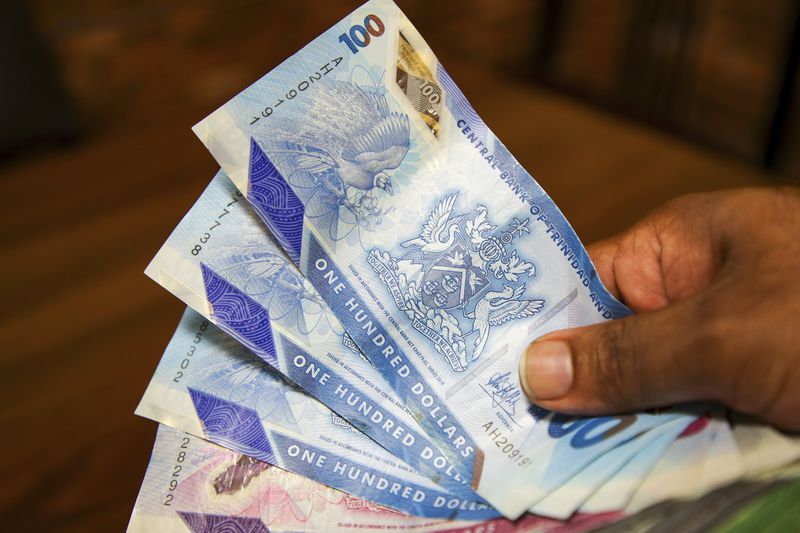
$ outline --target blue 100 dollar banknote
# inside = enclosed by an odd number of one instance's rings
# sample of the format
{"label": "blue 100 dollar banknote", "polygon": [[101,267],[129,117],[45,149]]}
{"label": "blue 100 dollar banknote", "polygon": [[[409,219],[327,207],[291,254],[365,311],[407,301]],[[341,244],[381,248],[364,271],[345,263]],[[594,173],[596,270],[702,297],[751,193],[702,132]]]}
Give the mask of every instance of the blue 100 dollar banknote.
{"label": "blue 100 dollar banknote", "polygon": [[631,437],[674,418],[675,414],[576,419],[549,414],[540,418],[524,397],[517,376],[518,355],[531,340],[550,331],[626,316],[630,311],[606,291],[578,238],[555,204],[485,125],[404,14],[390,0],[377,0],[366,3],[194,127],[194,131],[249,201],[368,358],[476,491],[509,518],[518,516],[598,457]]}
{"label": "blue 100 dollar banknote", "polygon": [[480,500],[430,437],[421,429],[383,377],[364,357],[316,291],[285,256],[258,218],[224,174],[219,173],[170,236],[146,269],[148,275],[249,348],[263,360],[356,426],[396,456],[450,491],[475,500]]}
{"label": "blue 100 dollar banknote", "polygon": [[489,519],[500,515],[486,503],[470,501],[446,491],[382,448],[314,398],[292,384],[234,339],[188,308],[136,410],[137,414],[200,437],[362,498],[414,515],[435,518]]}

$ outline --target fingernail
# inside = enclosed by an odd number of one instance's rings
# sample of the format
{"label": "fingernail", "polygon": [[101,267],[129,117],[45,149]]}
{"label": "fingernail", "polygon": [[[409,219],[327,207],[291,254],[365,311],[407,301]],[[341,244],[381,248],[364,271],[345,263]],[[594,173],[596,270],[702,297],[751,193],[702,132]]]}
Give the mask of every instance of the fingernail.
{"label": "fingernail", "polygon": [[530,400],[556,400],[566,395],[572,386],[573,376],[573,367],[569,343],[562,341],[542,341],[532,343],[521,357],[519,366],[520,380],[524,391]]}

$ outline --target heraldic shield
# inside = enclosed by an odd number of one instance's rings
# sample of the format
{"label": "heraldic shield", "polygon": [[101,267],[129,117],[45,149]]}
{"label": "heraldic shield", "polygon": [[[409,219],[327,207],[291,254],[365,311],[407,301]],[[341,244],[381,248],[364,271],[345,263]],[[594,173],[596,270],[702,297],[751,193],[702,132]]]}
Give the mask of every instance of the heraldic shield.
{"label": "heraldic shield", "polygon": [[461,215],[453,213],[458,192],[442,197],[434,206],[417,236],[399,243],[403,255],[393,256],[391,252],[376,248],[369,251],[367,261],[399,310],[406,314],[411,327],[423,335],[456,372],[462,372],[481,355],[487,344],[491,329],[539,313],[545,304],[544,298],[525,298],[526,288],[536,273],[534,262],[519,256],[515,241],[530,232],[530,218],[513,218],[503,229],[491,223],[487,208],[479,203]]}
{"label": "heraldic shield", "polygon": [[457,243],[430,262],[424,272],[422,283],[422,302],[428,306],[440,309],[451,309],[465,306],[471,299],[488,289],[490,282],[482,269],[472,264],[472,256],[462,243]]}

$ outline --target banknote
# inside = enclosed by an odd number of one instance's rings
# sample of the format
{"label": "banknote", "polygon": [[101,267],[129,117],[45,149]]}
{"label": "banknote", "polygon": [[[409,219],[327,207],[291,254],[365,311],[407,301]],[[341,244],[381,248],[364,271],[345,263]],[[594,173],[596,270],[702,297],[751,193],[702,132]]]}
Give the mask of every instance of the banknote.
{"label": "banknote", "polygon": [[[693,468],[697,469],[707,455],[706,445],[712,440],[713,434],[719,430],[719,425],[723,423],[719,418],[714,418],[708,413],[697,413],[703,415],[698,417],[689,425],[684,427],[676,437],[683,443],[675,445],[676,439],[660,441],[646,448],[639,453],[591,496],[580,508],[582,512],[600,512],[625,509],[646,478],[663,457],[667,450],[672,447],[673,457],[683,456],[684,460],[696,463]],[[693,452],[692,454],[676,454],[676,448]],[[697,480],[686,480],[687,485]]]}
{"label": "banknote", "polygon": [[[632,463],[652,461],[651,467],[674,440],[686,429],[687,423],[684,419],[678,419],[644,433],[641,437],[629,440],[596,459],[563,485],[532,507],[529,511],[536,514],[563,519],[567,519],[597,492],[611,490],[616,496],[627,491],[629,495],[639,486],[649,469],[635,468]],[[616,511],[624,509],[626,501],[615,507],[605,506],[603,511]]]}
{"label": "banknote", "polygon": [[227,178],[219,173],[170,236],[147,268],[146,273],[193,308],[244,344],[263,360],[350,422],[397,457],[451,492],[476,501],[480,500],[436,444],[419,426],[380,373],[366,360],[316,291],[286,258],[259,219]]}
{"label": "banknote", "polygon": [[186,433],[161,425],[158,431],[151,459],[127,531],[195,532],[230,531],[317,531],[385,530],[390,526],[402,524],[412,531],[429,531],[442,521],[403,515],[393,510],[342,492],[301,476],[204,441]]}
{"label": "banknote", "polygon": [[619,518],[613,514],[583,515],[564,523],[527,515],[515,523],[501,518],[482,522],[441,520],[409,516],[353,496],[300,476],[165,426],[160,425],[151,458],[128,525],[128,532],[176,532],[208,533],[224,531],[244,531],[258,533],[273,531],[314,532],[383,531],[389,530],[418,532],[445,531],[453,533],[557,532],[574,533],[585,531]]}
{"label": "banknote", "polygon": [[582,512],[591,513],[624,509],[627,515],[638,514],[643,509],[663,500],[686,500],[693,499],[738,479],[755,479],[800,458],[800,445],[797,440],[761,423],[738,414],[728,413],[726,421],[724,412],[713,412],[697,420],[673,443],[666,454],[659,453],[648,459],[642,456],[623,469],[631,468],[646,473],[658,463],[656,470],[636,490],[636,497],[629,488],[615,484],[613,479],[599,490],[581,508]]}
{"label": "banknote", "polygon": [[[736,528],[726,523],[734,516],[741,513],[753,501],[772,499],[770,491],[800,477],[800,465],[795,462],[799,456],[796,439],[748,417],[735,413],[728,413],[731,431],[744,471],[742,479],[718,488],[700,486],[695,479],[687,479],[684,490],[668,502],[663,502],[633,514],[611,527],[603,528],[602,532],[627,531],[706,531],[749,530],[753,528]],[[789,510],[790,506],[772,501],[770,506],[761,508],[769,516],[777,509],[781,512]],[[725,453],[710,451],[712,457],[722,455],[722,460],[714,466],[727,472],[724,465]],[[720,426],[721,422],[718,418],[710,424],[706,418],[706,425],[701,431],[708,431]],[[729,446],[729,438],[724,434],[720,442],[724,448]],[[759,522],[762,526],[776,528],[771,524]],[[691,435],[697,431],[686,431]]]}
{"label": "banknote", "polygon": [[732,412],[729,416],[736,445],[741,455],[746,477],[752,477],[782,466],[800,459],[800,435],[785,434],[750,417]]}
{"label": "banknote", "polygon": [[630,311],[606,291],[576,234],[550,198],[484,124],[411,23],[390,0],[373,0],[362,6],[195,126],[195,133],[250,202],[368,358],[476,491],[508,517],[517,517],[602,454],[643,431],[674,419],[674,414],[576,420],[553,415],[538,420],[530,410],[517,378],[518,355],[531,340],[550,331],[626,316]]}
{"label": "banknote", "polygon": [[449,493],[399,460],[318,401],[295,386],[228,335],[188,308],[136,411],[140,415],[211,441],[378,504],[418,516],[443,518],[484,519],[500,516],[485,503],[477,503]]}
{"label": "banknote", "polygon": [[633,514],[658,502],[673,499],[688,499],[695,498],[720,486],[740,478],[744,473],[744,465],[734,439],[730,426],[722,413],[712,413],[708,418],[707,426],[695,427],[675,440],[644,479],[625,507],[626,514]]}
{"label": "banknote", "polygon": [[[694,485],[695,490],[691,497],[695,498],[721,486],[732,483],[746,475],[746,466],[741,452],[736,442],[735,436],[730,425],[723,412],[719,417],[713,416],[717,429],[711,433],[711,441],[709,445],[709,452],[703,464],[702,472],[696,478],[688,477],[694,481],[688,485]],[[666,452],[662,460],[670,458]]]}
{"label": "banknote", "polygon": [[[632,495],[616,486],[603,486],[581,509],[585,512],[600,512],[611,509],[625,509],[626,514],[634,514],[649,506],[664,500],[682,500],[693,499],[740,479],[758,479],[761,475],[791,463],[800,457],[800,440],[742,415],[717,410],[692,424],[670,447],[658,461],[651,460],[655,467]],[[633,467],[641,467],[645,462],[641,461]]]}

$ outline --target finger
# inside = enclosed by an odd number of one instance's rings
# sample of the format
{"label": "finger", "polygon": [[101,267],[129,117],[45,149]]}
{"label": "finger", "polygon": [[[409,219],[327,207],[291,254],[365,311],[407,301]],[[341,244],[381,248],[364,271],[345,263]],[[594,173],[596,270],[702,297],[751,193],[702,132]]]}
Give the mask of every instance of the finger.
{"label": "finger", "polygon": [[614,273],[614,259],[618,250],[622,235],[618,235],[613,237],[596,242],[587,246],[587,251],[604,286],[617,298],[621,298]]}
{"label": "finger", "polygon": [[665,306],[669,300],[666,290],[662,268],[661,239],[656,225],[648,220],[644,220],[623,233],[591,245],[587,249],[603,283],[612,294],[635,311],[652,311]]}
{"label": "finger", "polygon": [[700,305],[686,301],[656,311],[585,327],[559,331],[545,336],[532,343],[522,355],[520,363],[520,379],[527,396],[533,402],[548,409],[571,414],[602,414],[658,407],[680,402],[711,398],[721,389],[725,389],[727,377],[736,373],[728,360],[726,372],[719,372],[717,360],[724,355],[718,350],[711,350],[706,328],[697,327],[701,320]]}

